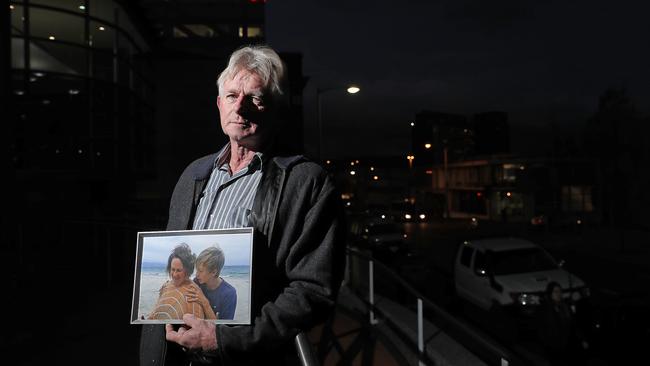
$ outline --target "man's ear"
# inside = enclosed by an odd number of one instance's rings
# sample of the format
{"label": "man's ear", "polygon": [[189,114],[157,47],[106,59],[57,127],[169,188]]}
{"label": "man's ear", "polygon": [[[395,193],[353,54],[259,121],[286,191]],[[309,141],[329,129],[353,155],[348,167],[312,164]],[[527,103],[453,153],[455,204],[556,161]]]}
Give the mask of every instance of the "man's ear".
{"label": "man's ear", "polygon": [[218,108],[220,109],[221,107],[221,99],[219,95],[218,94],[216,103]]}

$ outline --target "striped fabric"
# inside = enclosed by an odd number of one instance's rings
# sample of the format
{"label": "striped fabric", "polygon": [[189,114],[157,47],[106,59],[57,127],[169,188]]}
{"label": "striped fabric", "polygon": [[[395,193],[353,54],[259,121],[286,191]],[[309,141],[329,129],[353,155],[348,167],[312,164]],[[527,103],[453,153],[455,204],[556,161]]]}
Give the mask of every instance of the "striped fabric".
{"label": "striped fabric", "polygon": [[198,206],[193,226],[194,230],[207,229],[238,228],[247,226],[256,191],[262,175],[262,154],[258,152],[249,165],[235,174],[231,176],[229,170],[230,145],[227,145],[222,151],[216,161],[214,169],[204,190]]}
{"label": "striped fabric", "polygon": [[183,314],[187,313],[195,315],[197,318],[202,319],[208,318],[200,304],[193,302],[191,303],[187,302],[183,288],[178,288],[171,286],[165,285],[162,289],[158,300],[153,311],[149,314],[148,319],[161,320],[182,320]]}

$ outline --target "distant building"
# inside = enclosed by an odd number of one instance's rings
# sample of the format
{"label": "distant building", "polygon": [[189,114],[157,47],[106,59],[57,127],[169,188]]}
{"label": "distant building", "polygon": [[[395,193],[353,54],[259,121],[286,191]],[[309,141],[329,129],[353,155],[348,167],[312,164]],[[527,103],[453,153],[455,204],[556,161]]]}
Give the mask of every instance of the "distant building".
{"label": "distant building", "polygon": [[419,190],[427,191],[431,183],[432,166],[436,164],[442,164],[471,159],[483,155],[489,155],[509,152],[509,129],[506,112],[487,112],[477,114],[470,118],[462,115],[430,111],[422,111],[416,115],[415,121],[412,127],[412,144],[411,153],[413,160],[415,183]]}
{"label": "distant building", "polygon": [[474,142],[474,155],[479,156],[483,156],[508,153],[510,152],[510,135],[507,112],[493,111],[476,114],[473,116]]}
{"label": "distant building", "polygon": [[[41,276],[44,267],[52,278],[74,276],[83,287],[85,278],[97,288],[128,276],[125,264],[132,253],[135,207],[139,184],[156,176],[155,86],[152,70],[151,51],[155,41],[153,33],[130,2],[103,0],[70,1],[36,0],[30,1],[12,1],[1,10],[7,13],[6,32],[2,32],[2,44],[10,44],[7,56],[10,61],[2,71],[8,76],[9,111],[3,117],[3,129],[6,133],[8,165],[4,171],[9,177],[4,205],[10,213],[2,223],[4,236],[3,258],[18,258],[10,263],[18,281],[30,281],[31,276]],[[162,227],[163,220],[156,210],[148,209],[146,217],[150,227]],[[126,221],[133,225],[127,230]],[[79,276],[90,272],[93,276]]]}
{"label": "distant building", "polygon": [[11,32],[10,36],[11,50],[10,80],[12,110],[7,122],[10,126],[13,140],[9,146],[14,167],[20,171],[66,172],[67,176],[82,173],[87,178],[91,172],[95,178],[108,179],[116,173],[128,172],[137,176],[147,176],[153,172],[154,139],[152,95],[154,90],[150,70],[151,39],[146,27],[137,22],[138,17],[128,5],[112,1],[94,1],[67,2],[42,0],[27,2],[10,2]]}
{"label": "distant building", "polygon": [[599,222],[601,213],[597,210],[595,204],[598,200],[597,181],[597,165],[594,160],[580,159],[525,159],[512,156],[502,155],[484,159],[459,161],[448,164],[446,168],[440,164],[433,166],[432,181],[433,192],[445,199],[449,208],[449,216],[453,218],[474,217],[481,219],[500,221],[529,221],[541,215],[552,223]]}

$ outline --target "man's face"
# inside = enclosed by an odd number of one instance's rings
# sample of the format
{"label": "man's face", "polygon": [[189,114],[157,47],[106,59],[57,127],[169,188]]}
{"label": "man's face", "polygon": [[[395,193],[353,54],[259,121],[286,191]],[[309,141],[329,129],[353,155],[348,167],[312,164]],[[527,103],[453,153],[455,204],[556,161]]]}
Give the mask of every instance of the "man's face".
{"label": "man's face", "polygon": [[182,285],[183,283],[189,276],[188,272],[184,268],[180,259],[178,258],[173,258],[171,262],[170,272],[170,276],[174,285],[178,287]]}
{"label": "man's face", "polygon": [[210,278],[214,277],[216,273],[210,272],[208,271],[204,265],[197,265],[196,279],[197,279],[200,284],[206,284]]}
{"label": "man's face", "polygon": [[231,142],[235,142],[247,148],[259,148],[261,143],[268,134],[270,127],[269,108],[270,96],[266,92],[263,82],[257,74],[247,70],[241,70],[230,80],[224,82],[222,94],[218,96],[217,103],[219,110],[222,130],[230,138]]}

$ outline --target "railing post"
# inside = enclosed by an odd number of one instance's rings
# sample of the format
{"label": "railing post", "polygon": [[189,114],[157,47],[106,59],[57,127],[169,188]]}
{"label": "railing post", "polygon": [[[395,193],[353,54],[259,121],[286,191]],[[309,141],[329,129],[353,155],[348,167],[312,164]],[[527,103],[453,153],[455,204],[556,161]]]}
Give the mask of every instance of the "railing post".
{"label": "railing post", "polygon": [[374,315],[374,263],[371,259],[369,262],[369,297],[370,309],[369,313],[370,319],[370,324],[373,325],[377,324],[378,322]]}
{"label": "railing post", "polygon": [[417,302],[417,319],[418,325],[417,323],[418,335],[418,345],[419,357],[418,355],[419,362],[419,366],[426,366],[422,361],[422,357],[424,354],[424,348],[423,325],[423,306],[422,299],[418,297]]}

